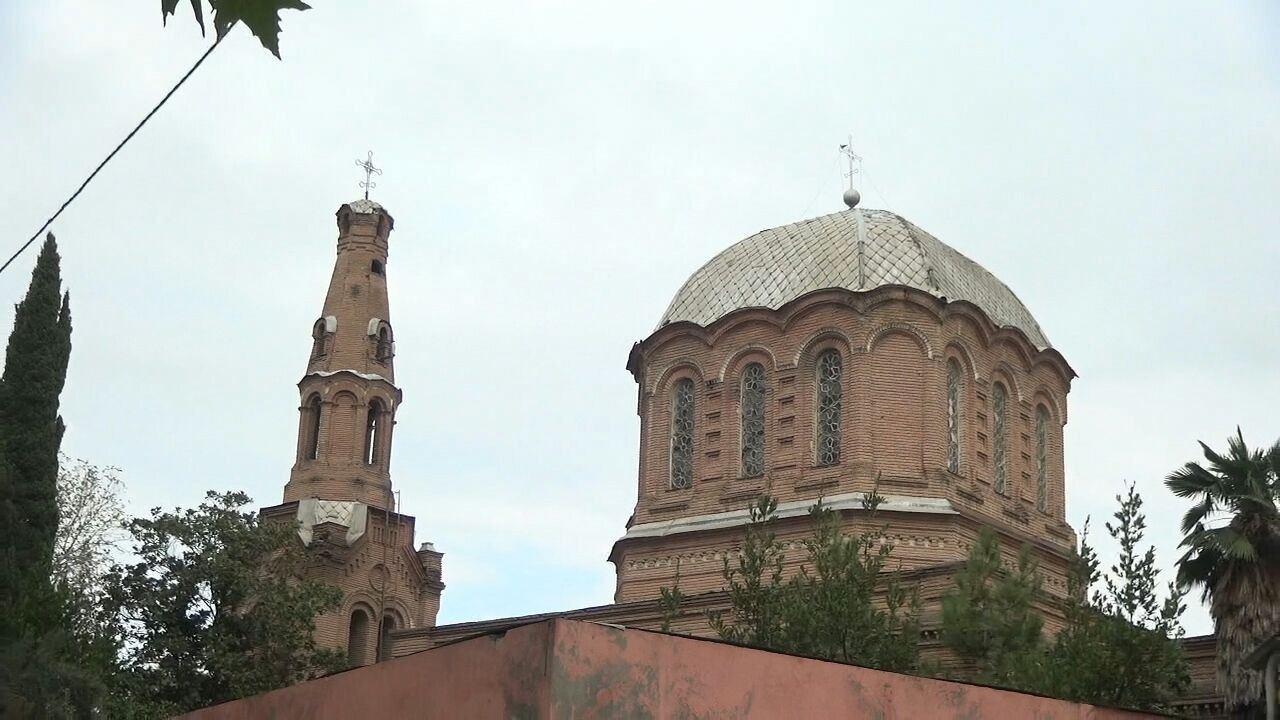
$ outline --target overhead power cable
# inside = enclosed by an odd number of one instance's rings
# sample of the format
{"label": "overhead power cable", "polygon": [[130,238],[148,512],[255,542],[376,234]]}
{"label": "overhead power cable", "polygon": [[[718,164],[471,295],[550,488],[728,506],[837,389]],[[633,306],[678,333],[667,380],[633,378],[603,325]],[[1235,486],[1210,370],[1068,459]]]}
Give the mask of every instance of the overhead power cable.
{"label": "overhead power cable", "polygon": [[57,210],[0,268],[0,274],[45,231],[78,196],[111,159],[126,145],[200,66],[222,41],[226,34],[216,37],[214,42],[199,58],[194,64],[163,97],[156,105],[97,166],[66,201]]}

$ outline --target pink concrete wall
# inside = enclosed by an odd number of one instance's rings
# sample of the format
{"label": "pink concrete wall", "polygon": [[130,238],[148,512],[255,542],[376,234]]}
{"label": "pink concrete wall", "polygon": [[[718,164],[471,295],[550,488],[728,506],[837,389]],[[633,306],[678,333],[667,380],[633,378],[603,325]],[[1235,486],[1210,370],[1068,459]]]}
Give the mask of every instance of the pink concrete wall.
{"label": "pink concrete wall", "polygon": [[492,636],[484,636],[190,714],[192,720],[235,718],[341,718],[345,720],[396,718],[592,719],[597,718],[780,718],[919,719],[1035,718],[1039,720],[1134,720],[1156,716],[1077,704],[983,687],[915,677],[737,647],[707,641],[576,621],[552,620]]}

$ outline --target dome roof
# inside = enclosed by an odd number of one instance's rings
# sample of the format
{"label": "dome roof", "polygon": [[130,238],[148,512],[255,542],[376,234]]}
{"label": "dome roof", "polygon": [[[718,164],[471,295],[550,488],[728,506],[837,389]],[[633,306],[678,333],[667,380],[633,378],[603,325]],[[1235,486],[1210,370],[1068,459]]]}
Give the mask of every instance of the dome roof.
{"label": "dome roof", "polygon": [[759,232],[726,249],[694,273],[676,294],[658,327],[685,320],[704,326],[738,309],[757,307],[776,309],[809,292],[833,287],[862,292],[889,285],[908,286],[948,301],[964,300],[982,309],[996,326],[1017,328],[1040,350],[1051,346],[1032,315],[1011,290],[986,269],[899,216],[889,211],[857,208]]}

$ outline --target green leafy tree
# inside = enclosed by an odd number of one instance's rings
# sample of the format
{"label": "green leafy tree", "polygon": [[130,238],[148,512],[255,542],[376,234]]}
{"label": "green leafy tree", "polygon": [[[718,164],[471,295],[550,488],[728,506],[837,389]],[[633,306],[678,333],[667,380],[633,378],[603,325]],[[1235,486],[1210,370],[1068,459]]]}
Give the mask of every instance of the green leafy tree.
{"label": "green leafy tree", "polygon": [[1120,506],[1106,530],[1120,545],[1119,559],[1104,576],[1096,555],[1088,543],[1088,523],[1082,533],[1080,548],[1069,569],[1066,626],[1057,636],[1042,663],[1026,668],[1027,675],[1035,678],[1028,688],[1070,700],[1146,710],[1163,710],[1189,683],[1187,667],[1177,639],[1183,634],[1179,619],[1185,608],[1185,592],[1172,582],[1163,601],[1156,591],[1158,577],[1153,548],[1140,551],[1146,528],[1141,498],[1131,483],[1124,495],[1115,496]]}
{"label": "green leafy tree", "polygon": [[1199,588],[1214,620],[1217,635],[1218,685],[1228,708],[1244,711],[1260,703],[1263,691],[1261,673],[1242,667],[1241,661],[1253,649],[1280,630],[1280,441],[1267,450],[1249,450],[1238,427],[1236,435],[1228,439],[1228,451],[1223,455],[1200,443],[1206,463],[1190,462],[1168,476],[1166,486],[1179,497],[1196,501],[1182,519],[1184,553],[1178,563],[1178,578],[1185,586]]}
{"label": "green leafy tree", "polygon": [[978,679],[996,684],[1018,686],[1033,683],[1024,675],[1040,661],[1038,657],[1043,651],[1043,620],[1033,605],[1041,593],[1042,581],[1038,566],[1029,546],[1021,547],[1015,568],[1005,569],[1002,564],[999,539],[992,530],[984,528],[971,549],[964,568],[954,577],[955,589],[943,596],[941,603],[941,641],[970,665]]}
{"label": "green leafy tree", "polygon": [[[236,23],[243,23],[273,55],[280,59],[279,44],[280,23],[279,11],[284,9],[307,10],[310,6],[299,0],[208,0],[212,13],[212,23],[218,38],[224,37]],[[194,16],[203,33],[205,29],[203,0],[190,0]],[[166,23],[169,16],[175,13],[180,0],[161,0],[162,22]]]}
{"label": "green leafy tree", "polygon": [[918,665],[919,613],[918,595],[903,586],[889,564],[892,548],[882,527],[874,525],[880,498],[873,491],[863,503],[872,529],[845,535],[839,514],[819,503],[810,510],[814,534],[804,541],[806,559],[796,574],[784,581],[784,551],[774,532],[776,501],[765,495],[752,507],[741,550],[734,561],[725,558],[724,575],[731,605],[727,613],[712,613],[709,618],[712,626],[725,640],[896,671],[914,670]]}
{"label": "green leafy tree", "polygon": [[95,466],[83,460],[75,460],[62,456],[57,482],[57,501],[59,520],[53,555],[52,574],[54,582],[71,604],[73,622],[95,635],[103,622],[100,611],[103,598],[104,581],[121,546],[126,515],[121,497],[122,486],[116,468]]}
{"label": "green leafy tree", "polygon": [[116,567],[108,578],[108,596],[122,628],[123,665],[113,696],[115,714],[122,717],[162,717],[288,685],[343,667],[345,659],[337,652],[317,648],[313,638],[315,616],[337,606],[341,597],[337,589],[307,578],[304,572],[310,559],[291,525],[261,522],[255,512],[241,510],[251,501],[244,493],[209,493],[199,508],[166,512],[154,509],[149,518],[137,518],[129,524],[138,563]]}

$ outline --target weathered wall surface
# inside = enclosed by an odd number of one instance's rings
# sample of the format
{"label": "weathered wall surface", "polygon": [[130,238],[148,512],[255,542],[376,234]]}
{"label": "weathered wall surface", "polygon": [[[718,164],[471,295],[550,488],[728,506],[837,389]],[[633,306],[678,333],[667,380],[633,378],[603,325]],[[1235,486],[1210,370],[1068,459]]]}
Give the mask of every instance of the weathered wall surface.
{"label": "weathered wall surface", "polygon": [[484,636],[190,714],[190,720],[220,720],[234,718],[322,718],[389,717],[546,720],[565,718],[773,718],[828,717],[887,720],[914,718],[1036,718],[1040,720],[1134,720],[1158,716],[1083,705],[984,687],[889,673],[682,637],[576,621],[550,620],[496,635]]}

